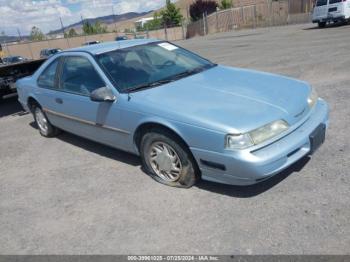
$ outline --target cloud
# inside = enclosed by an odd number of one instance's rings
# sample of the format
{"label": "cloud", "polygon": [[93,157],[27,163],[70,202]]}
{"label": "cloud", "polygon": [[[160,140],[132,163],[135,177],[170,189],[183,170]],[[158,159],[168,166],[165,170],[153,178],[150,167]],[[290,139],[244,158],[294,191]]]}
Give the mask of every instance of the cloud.
{"label": "cloud", "polygon": [[61,27],[59,18],[62,18],[64,25],[68,25],[79,21],[81,15],[85,18],[91,18],[113,14],[113,9],[116,14],[120,14],[128,12],[142,12],[157,9],[165,4],[165,0],[10,0],[0,0],[0,18],[1,16],[0,32],[3,31],[9,35],[17,35],[17,27],[21,32],[23,34],[28,34],[33,26],[39,27],[42,31],[46,33],[50,31]]}

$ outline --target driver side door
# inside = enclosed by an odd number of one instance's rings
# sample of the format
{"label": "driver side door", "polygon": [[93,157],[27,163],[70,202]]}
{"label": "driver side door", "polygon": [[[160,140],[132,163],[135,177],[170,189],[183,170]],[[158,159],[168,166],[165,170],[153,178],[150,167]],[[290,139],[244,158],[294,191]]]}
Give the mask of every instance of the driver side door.
{"label": "driver side door", "polygon": [[62,58],[58,74],[58,89],[53,100],[54,104],[47,113],[48,113],[53,124],[67,131],[92,140],[118,147],[118,140],[114,132],[111,131],[106,124],[106,121],[113,111],[113,117],[119,119],[119,110],[112,110],[115,105],[115,102],[95,102],[90,99],[90,93],[99,88],[107,86],[102,76],[96,69],[93,60],[87,55],[66,55]]}

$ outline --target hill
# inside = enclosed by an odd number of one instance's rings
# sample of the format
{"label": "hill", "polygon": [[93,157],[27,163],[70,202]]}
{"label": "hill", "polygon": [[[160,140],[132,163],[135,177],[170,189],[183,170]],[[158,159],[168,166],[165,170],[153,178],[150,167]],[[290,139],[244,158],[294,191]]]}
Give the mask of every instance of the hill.
{"label": "hill", "polygon": [[[133,19],[133,20],[138,18],[143,17],[153,12],[151,11],[147,12],[144,12],[140,13],[134,12],[130,12],[119,15],[111,15],[100,17],[84,19],[83,22],[96,23],[94,22],[98,21],[105,25],[108,25],[121,22],[127,20]],[[65,31],[70,29],[73,28],[78,31],[81,31],[82,25],[82,21],[63,27]],[[48,33],[49,35],[62,33],[62,29],[61,28],[59,29],[53,30]]]}

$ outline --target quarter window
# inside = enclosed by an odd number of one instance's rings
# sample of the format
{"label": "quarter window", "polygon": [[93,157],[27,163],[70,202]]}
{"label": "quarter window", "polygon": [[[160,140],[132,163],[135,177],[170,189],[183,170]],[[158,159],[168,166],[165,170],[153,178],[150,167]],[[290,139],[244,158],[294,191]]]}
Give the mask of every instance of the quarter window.
{"label": "quarter window", "polygon": [[56,76],[56,72],[59,61],[59,59],[56,59],[55,61],[50,64],[38,78],[38,84],[40,87],[53,89],[56,88],[55,82]]}
{"label": "quarter window", "polygon": [[60,79],[60,88],[63,90],[74,93],[84,95],[89,95],[93,91],[106,85],[105,84],[94,68],[93,66],[87,58],[78,56],[66,57],[63,64],[62,73]]}

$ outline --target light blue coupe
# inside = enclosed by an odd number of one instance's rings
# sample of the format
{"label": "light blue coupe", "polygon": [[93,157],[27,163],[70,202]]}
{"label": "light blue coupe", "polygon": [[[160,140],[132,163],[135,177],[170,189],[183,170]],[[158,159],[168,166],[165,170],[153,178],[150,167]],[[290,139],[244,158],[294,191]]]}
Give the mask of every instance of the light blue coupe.
{"label": "light blue coupe", "polygon": [[233,68],[217,65],[169,42],[147,39],[98,44],[64,51],[48,59],[33,76],[21,79],[17,83],[19,100],[26,110],[32,112],[41,134],[47,137],[57,135],[61,129],[95,141],[136,154],[141,156],[145,171],[157,181],[167,185],[181,187],[191,187],[199,178],[217,182],[236,185],[251,185],[266,179],[286,168],[304,156],[312,154],[324,141],[326,128],[328,124],[328,106],[307,83],[285,77],[243,69]]}

